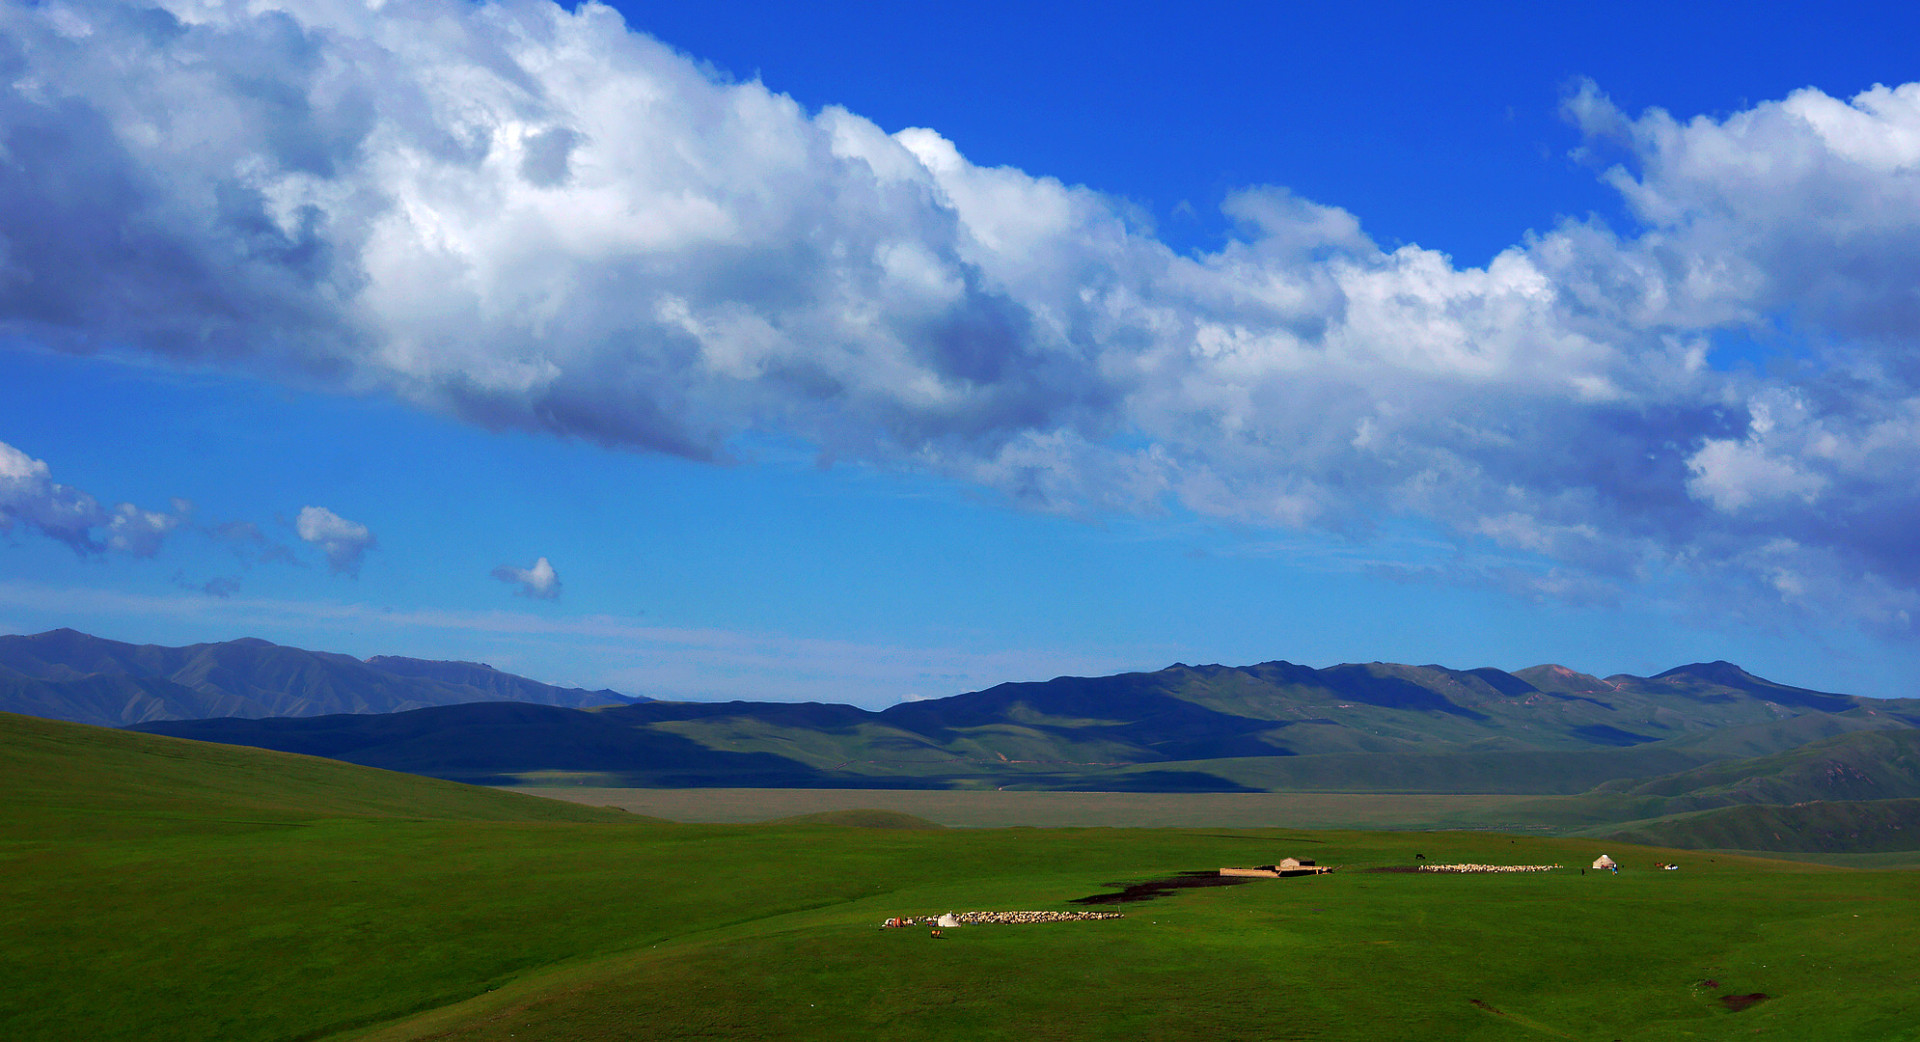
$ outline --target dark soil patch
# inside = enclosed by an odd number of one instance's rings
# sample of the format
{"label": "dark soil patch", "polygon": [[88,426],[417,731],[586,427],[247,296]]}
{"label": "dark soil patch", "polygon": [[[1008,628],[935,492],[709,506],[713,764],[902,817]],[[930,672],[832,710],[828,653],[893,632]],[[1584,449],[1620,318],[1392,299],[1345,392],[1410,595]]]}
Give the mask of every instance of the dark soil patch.
{"label": "dark soil patch", "polygon": [[1174,877],[1133,884],[1111,883],[1104,885],[1124,888],[1118,892],[1092,895],[1074,900],[1070,903],[1089,905],[1128,903],[1155,899],[1183,889],[1239,885],[1253,881],[1253,877],[1222,876],[1215,872],[1186,872]]}
{"label": "dark soil patch", "polygon": [[1742,995],[1725,995],[1720,997],[1720,1001],[1730,1012],[1739,1012],[1771,997],[1764,993],[1751,993]]}
{"label": "dark soil patch", "polygon": [[1479,999],[1475,998],[1469,1000],[1472,1005],[1478,1008],[1500,1016],[1508,1016],[1505,1012],[1494,1007]]}

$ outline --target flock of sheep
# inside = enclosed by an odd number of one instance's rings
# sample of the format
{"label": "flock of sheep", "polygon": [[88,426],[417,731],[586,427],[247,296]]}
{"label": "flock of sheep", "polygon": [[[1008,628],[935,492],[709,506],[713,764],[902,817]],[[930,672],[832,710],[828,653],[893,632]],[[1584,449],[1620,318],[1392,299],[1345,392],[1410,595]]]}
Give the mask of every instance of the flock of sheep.
{"label": "flock of sheep", "polygon": [[1123,917],[1123,913],[1083,911],[1066,912],[1056,911],[971,911],[957,914],[950,912],[940,916],[900,917],[891,918],[882,923],[882,927],[909,927],[913,926],[946,927],[992,924],[1024,924],[1069,921],[1118,919]]}
{"label": "flock of sheep", "polygon": [[1525,872],[1540,872],[1551,871],[1563,867],[1559,865],[1499,865],[1462,863],[1460,864],[1422,864],[1417,868],[1423,872],[1480,873]]}
{"label": "flock of sheep", "polygon": [[[934,927],[936,937],[940,929],[966,925],[1043,923],[1067,921],[1119,919],[1124,913],[1099,911],[992,911],[971,911],[914,917],[892,917],[881,923],[882,929],[919,926]],[[1422,872],[1445,873],[1514,873],[1554,871],[1563,865],[1510,865],[1458,863],[1454,864],[1420,864],[1417,869]]]}

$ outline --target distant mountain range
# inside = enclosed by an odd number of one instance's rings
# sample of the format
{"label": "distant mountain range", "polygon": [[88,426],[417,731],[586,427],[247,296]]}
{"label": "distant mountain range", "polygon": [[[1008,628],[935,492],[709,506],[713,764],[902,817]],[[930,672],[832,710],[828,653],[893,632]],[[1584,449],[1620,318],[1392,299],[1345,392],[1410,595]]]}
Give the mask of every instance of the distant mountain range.
{"label": "distant mountain range", "polygon": [[149,723],[141,730],[311,754],[439,777],[490,783],[555,780],[646,786],[995,787],[1156,791],[1372,791],[1574,794],[1612,780],[1663,776],[1719,762],[1777,754],[1834,736],[1920,726],[1920,701],[1863,698],[1775,684],[1724,662],[1692,664],[1651,677],[1593,677],[1552,665],[1507,672],[1377,663],[1314,668],[1279,661],[1241,668],[1176,665],[1150,673],[1018,683],[875,711],[834,704],[645,702],[584,711],[547,705],[456,705],[374,716]]}
{"label": "distant mountain range", "polygon": [[28,636],[0,636],[0,710],[106,726],[207,718],[308,717],[335,714],[377,714],[477,702],[508,701],[575,707],[630,703],[637,700],[614,692],[555,687],[503,672],[483,664],[379,656],[363,661],[346,655],[307,651],[251,638],[177,648],[122,643],[64,629]]}
{"label": "distant mountain range", "polygon": [[1548,798],[1508,805],[1478,827],[1540,829],[1679,846],[1859,854],[1920,849],[1920,700],[1863,698],[1777,684],[1725,662],[1695,663],[1654,675],[1596,677],[1549,665],[1514,672],[1376,663],[1314,668],[1278,661],[1243,667],[1175,665],[1153,672],[1020,683],[872,711],[836,704],[666,702],[543,684],[475,663],[322,654],[251,639],[178,648],[126,644],[64,630],[0,638],[0,710],[297,753],[461,781],[496,784],[559,783],[669,787],[698,786],[1533,794]]}

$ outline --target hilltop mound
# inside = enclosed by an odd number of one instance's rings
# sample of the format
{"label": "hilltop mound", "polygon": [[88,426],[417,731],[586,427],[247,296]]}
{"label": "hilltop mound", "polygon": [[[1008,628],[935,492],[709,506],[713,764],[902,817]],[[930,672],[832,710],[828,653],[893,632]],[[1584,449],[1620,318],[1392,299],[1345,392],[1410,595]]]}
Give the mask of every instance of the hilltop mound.
{"label": "hilltop mound", "polygon": [[18,821],[45,820],[56,833],[193,816],[287,823],[337,817],[425,819],[512,822],[632,822],[639,819],[616,810],[587,807],[295,754],[201,742],[0,713],[0,801]]}

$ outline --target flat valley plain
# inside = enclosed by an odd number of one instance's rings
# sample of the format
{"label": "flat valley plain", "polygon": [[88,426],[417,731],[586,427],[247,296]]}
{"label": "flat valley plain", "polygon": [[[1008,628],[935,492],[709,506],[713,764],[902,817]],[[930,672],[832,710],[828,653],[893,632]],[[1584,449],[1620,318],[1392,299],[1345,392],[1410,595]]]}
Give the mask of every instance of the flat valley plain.
{"label": "flat valley plain", "polygon": [[[827,823],[689,824],[281,754],[0,715],[0,1036],[9,1039],[1022,1039],[1890,1039],[1914,1038],[1920,873],[1834,868],[1723,854],[1631,847],[1586,838],[1288,828],[876,828]],[[1130,883],[1293,855],[1339,866],[1330,876],[1180,891],[1101,922],[886,930],[885,917],[974,910],[1075,910],[1074,900]],[[1450,876],[1403,871],[1422,861],[1565,865],[1548,873]],[[912,827],[901,815],[842,813],[825,820]],[[1623,862],[1620,875],[1579,870],[1603,851]]]}
{"label": "flat valley plain", "polygon": [[1256,827],[1401,829],[1472,828],[1539,829],[1538,816],[1557,802],[1551,797],[1504,795],[1329,793],[1154,793],[1005,790],[708,788],[704,789],[629,788],[552,784],[504,789],[683,822],[744,823],[816,813],[875,808],[910,814],[945,826],[971,828],[1041,827]]}
{"label": "flat valley plain", "polygon": [[[754,789],[748,788],[662,789],[546,784],[502,789],[689,823],[750,823],[864,809],[893,811],[955,828],[1223,828],[1356,829],[1419,832],[1449,830],[1493,831],[1516,836],[1588,836],[1621,845],[1613,835],[1623,824],[1599,810],[1588,797],[1497,794],[1365,793],[1128,793],[1014,790]],[[1861,852],[1830,852],[1727,849],[1723,852],[1838,866],[1920,869],[1920,849]]]}

